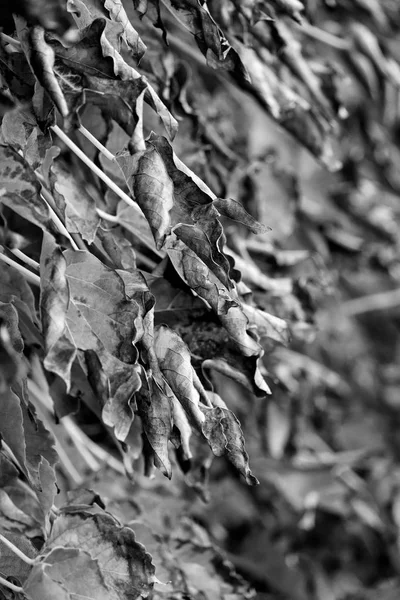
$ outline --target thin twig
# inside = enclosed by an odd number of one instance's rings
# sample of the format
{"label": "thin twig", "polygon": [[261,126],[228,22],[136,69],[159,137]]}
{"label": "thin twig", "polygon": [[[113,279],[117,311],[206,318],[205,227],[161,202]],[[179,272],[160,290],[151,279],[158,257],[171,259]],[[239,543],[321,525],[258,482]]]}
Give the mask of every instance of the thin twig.
{"label": "thin twig", "polygon": [[34,284],[32,285],[40,286],[40,277],[27,269],[23,266],[1,253],[0,254],[0,260],[19,271],[29,283]]}
{"label": "thin twig", "polygon": [[99,216],[103,219],[107,221],[112,223],[119,224],[120,222],[119,217],[115,215],[112,215],[100,209],[96,208],[96,211]]}
{"label": "thin twig", "polygon": [[113,191],[130,206],[137,209],[138,205],[133,201],[131,197],[121,190],[118,185],[107,176],[100,168],[96,166],[78,146],[56,125],[51,127],[52,130],[75,154],[94,173]]}
{"label": "thin twig", "polygon": [[48,207],[50,214],[52,220],[57,228],[63,235],[69,239],[71,245],[74,250],[87,250],[83,242],[79,237],[69,233],[55,209],[54,199],[49,191],[44,187],[42,182],[41,195],[43,199]]}
{"label": "thin twig", "polygon": [[1,534],[0,535],[0,541],[4,543],[11,551],[23,561],[28,564],[32,566],[35,562],[35,559],[33,559],[27,556],[18,548],[11,542],[5,537]]}
{"label": "thin twig", "polygon": [[0,577],[0,584],[19,594],[23,594],[24,591],[23,588],[14,584],[13,584],[1,576]]}
{"label": "thin twig", "polygon": [[89,130],[87,130],[84,126],[80,125],[77,130],[96,147],[108,160],[112,161],[116,158],[115,157],[112,153],[91,134]]}
{"label": "thin twig", "polygon": [[17,258],[32,268],[38,271],[40,270],[40,265],[34,260],[28,256],[20,250],[16,248],[12,249],[10,249],[10,252]]}
{"label": "thin twig", "polygon": [[314,39],[339,50],[343,51],[347,51],[351,49],[351,42],[338,37],[326,31],[305,22],[300,25],[298,25],[298,29],[306,35]]}
{"label": "thin twig", "polygon": [[21,49],[21,45],[20,41],[15,39],[8,35],[3,33],[0,34],[2,40],[7,43],[14,46],[16,48]]}
{"label": "thin twig", "polygon": [[70,416],[64,416],[61,422],[65,422],[66,420],[70,422],[69,426],[75,429],[75,434],[87,448],[92,454],[95,457],[117,472],[121,474],[125,474],[125,469],[122,463],[116,459],[100,446],[91,440],[76,424]]}
{"label": "thin twig", "polygon": [[360,297],[344,302],[341,306],[341,310],[348,316],[355,316],[369,312],[386,310],[400,307],[400,289],[399,288],[392,290]]}
{"label": "thin twig", "polygon": [[66,417],[60,421],[67,432],[80,455],[86,463],[90,470],[96,472],[102,467],[95,459],[91,453],[88,448],[83,442],[81,438],[77,433],[78,427],[74,427],[74,422]]}

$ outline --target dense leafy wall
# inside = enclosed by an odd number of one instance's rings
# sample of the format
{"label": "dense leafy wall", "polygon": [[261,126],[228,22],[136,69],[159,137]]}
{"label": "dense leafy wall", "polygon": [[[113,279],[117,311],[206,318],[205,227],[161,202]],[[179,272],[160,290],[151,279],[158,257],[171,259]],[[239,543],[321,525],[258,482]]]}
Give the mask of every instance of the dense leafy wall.
{"label": "dense leafy wall", "polygon": [[[400,10],[396,2],[358,1],[237,0],[68,0],[4,2],[0,39],[1,112],[0,167],[0,461],[1,589],[6,598],[25,593],[32,600],[48,598],[239,598],[254,594],[215,548],[211,538],[225,546],[235,566],[262,590],[292,598],[345,596],[380,584],[393,585],[398,551],[390,539],[397,522],[393,499],[397,479],[395,426],[397,382],[393,367],[398,341],[396,315],[365,322],[353,317],[398,307],[398,99],[400,80],[398,31]],[[64,492],[81,486],[105,463],[113,473],[107,494],[112,500],[123,479],[163,473],[171,483],[143,484],[143,512],[108,508],[94,492]],[[319,535],[318,518],[324,512],[341,523],[331,535],[343,534],[352,567],[332,566],[340,541],[320,553],[306,535]],[[213,456],[226,458],[214,467],[211,489],[220,523],[196,507],[195,495],[210,497],[207,481]],[[377,572],[360,568],[359,546],[375,543],[380,555],[370,560]],[[217,504],[228,506],[215,481],[228,488],[231,522],[224,523]],[[246,545],[263,548],[270,565],[266,572]],[[237,536],[244,542],[240,557],[228,540]],[[328,311],[341,296],[348,299],[339,310]],[[250,469],[241,422],[254,466]],[[280,543],[272,542],[271,515]],[[168,519],[156,524],[166,502]],[[376,414],[384,424],[372,433]],[[190,495],[191,510],[181,496]],[[362,435],[352,435],[361,422]],[[56,499],[58,474],[61,500]]]}

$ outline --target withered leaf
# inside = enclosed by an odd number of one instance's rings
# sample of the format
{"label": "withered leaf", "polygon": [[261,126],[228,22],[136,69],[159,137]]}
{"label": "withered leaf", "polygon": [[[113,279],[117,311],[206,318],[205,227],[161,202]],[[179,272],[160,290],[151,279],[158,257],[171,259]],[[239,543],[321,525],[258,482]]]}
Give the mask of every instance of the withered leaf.
{"label": "withered leaf", "polygon": [[138,411],[142,421],[143,429],[148,441],[154,452],[156,466],[162,470],[163,474],[170,478],[172,474],[172,469],[168,453],[168,441],[171,435],[172,427],[172,419],[170,401],[161,385],[153,378],[146,377],[140,390],[136,395],[136,400]]}
{"label": "withered leaf", "polygon": [[218,407],[210,409],[202,408],[205,415],[205,420],[202,426],[203,433],[209,443],[213,453],[217,456],[221,456],[225,455],[240,472],[244,477],[249,485],[254,485],[259,482],[252,474],[248,464],[248,453],[245,451],[243,435],[239,421],[229,409]]}
{"label": "withered leaf", "polygon": [[21,17],[16,17],[16,22],[18,35],[27,58],[33,72],[39,82],[49,95],[62,116],[66,117],[69,112],[68,106],[58,81],[54,72],[55,56],[54,51],[47,43],[45,39],[45,30],[40,26],[28,27],[26,21]]}
{"label": "withered leaf", "polygon": [[155,328],[154,346],[160,368],[167,382],[177,398],[182,405],[189,419],[197,428],[201,427],[201,424],[204,419],[203,415],[199,407],[200,399],[199,393],[194,386],[193,368],[191,364],[189,349],[177,333],[163,324]]}

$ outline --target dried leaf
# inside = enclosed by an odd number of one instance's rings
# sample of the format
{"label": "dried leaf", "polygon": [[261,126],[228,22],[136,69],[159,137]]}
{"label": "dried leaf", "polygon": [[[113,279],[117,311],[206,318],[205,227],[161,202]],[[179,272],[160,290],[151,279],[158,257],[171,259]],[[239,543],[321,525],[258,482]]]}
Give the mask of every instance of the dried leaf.
{"label": "dried leaf", "polygon": [[69,341],[66,331],[66,314],[69,302],[69,290],[66,275],[66,261],[60,249],[55,243],[52,237],[45,233],[43,239],[41,258],[41,286],[40,305],[46,354],[44,361],[45,368],[57,374],[64,379],[69,389],[70,371],[76,353]]}
{"label": "dried leaf", "polygon": [[249,485],[254,485],[258,484],[258,480],[252,474],[248,464],[248,456],[245,450],[243,434],[238,420],[230,410],[218,407],[210,409],[204,408],[205,420],[202,426],[203,433],[209,443],[213,453],[217,456],[226,456],[244,477]]}
{"label": "dried leaf", "polygon": [[170,401],[165,392],[154,379],[147,377],[138,393],[136,395],[136,399],[139,415],[142,421],[144,433],[145,433],[149,443],[154,452],[155,462],[156,466],[170,479],[172,475],[172,469],[168,454],[168,441],[171,435],[172,429],[172,419]]}
{"label": "dried leaf", "polygon": [[17,16],[16,21],[18,35],[27,58],[33,72],[39,82],[49,95],[62,116],[67,117],[69,112],[68,106],[58,81],[54,72],[55,56],[54,51],[46,42],[44,29],[39,26],[28,28],[25,20]]}
{"label": "dried leaf", "polygon": [[122,25],[123,29],[123,38],[131,49],[135,58],[139,61],[146,51],[146,47],[145,45],[132,25],[125,11],[123,4],[121,0],[105,0],[104,7],[109,13],[111,19]]}
{"label": "dried leaf", "polygon": [[166,326],[162,325],[155,329],[154,346],[160,368],[166,380],[177,398],[182,405],[190,421],[199,429],[204,418],[199,406],[200,396],[193,383],[193,368],[191,364],[189,349],[177,333]]}

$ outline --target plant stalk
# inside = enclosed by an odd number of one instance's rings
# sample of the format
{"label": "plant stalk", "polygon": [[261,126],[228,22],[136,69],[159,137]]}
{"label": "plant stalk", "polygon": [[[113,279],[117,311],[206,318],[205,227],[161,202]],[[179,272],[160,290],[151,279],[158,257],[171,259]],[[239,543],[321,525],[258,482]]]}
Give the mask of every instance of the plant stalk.
{"label": "plant stalk", "polygon": [[32,566],[35,562],[35,559],[33,559],[27,556],[18,548],[11,542],[5,537],[1,534],[0,535],[0,541],[4,543],[11,551],[23,561],[28,564]]}
{"label": "plant stalk", "polygon": [[40,286],[40,277],[33,273],[23,266],[17,263],[2,253],[0,253],[0,260],[19,271],[24,277],[27,281],[33,285]]}
{"label": "plant stalk", "polygon": [[100,168],[96,166],[78,146],[56,125],[51,127],[52,131],[75,153],[75,155],[115,193],[130,206],[137,210],[138,206],[132,199],[132,198],[120,189],[118,185],[107,176]]}
{"label": "plant stalk", "polygon": [[23,588],[14,584],[13,584],[1,576],[0,577],[0,584],[16,593],[23,594],[24,591]]}

